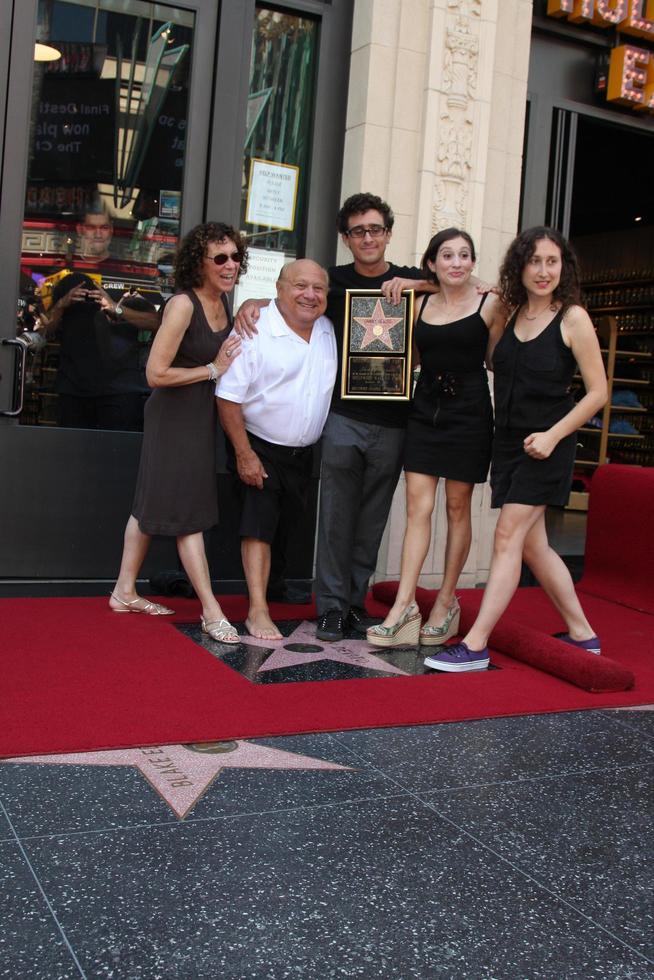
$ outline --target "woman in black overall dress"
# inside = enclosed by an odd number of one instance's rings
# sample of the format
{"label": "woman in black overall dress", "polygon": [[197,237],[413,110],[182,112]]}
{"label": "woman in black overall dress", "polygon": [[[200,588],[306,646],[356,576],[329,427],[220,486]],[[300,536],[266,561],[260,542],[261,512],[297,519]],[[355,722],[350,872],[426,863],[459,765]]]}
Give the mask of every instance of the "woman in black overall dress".
{"label": "woman in black overall dress", "polygon": [[[471,277],[476,257],[473,241],[467,233],[451,227],[432,237],[421,262],[428,278],[438,285],[438,292],[425,296],[416,304],[414,343],[420,358],[421,371],[414,395],[407,431],[404,462],[407,504],[407,525],[403,546],[400,581],[395,602],[383,623],[367,629],[367,640],[374,645],[387,647],[411,644],[439,645],[458,632],[459,608],[454,590],[469,552],[472,537],[471,503],[474,484],[486,482],[491,453],[493,419],[485,360],[490,341],[499,337],[505,322],[504,310],[495,294],[480,295]],[[439,478],[445,481],[447,533],[443,582],[427,621],[422,627],[414,592],[430,545],[432,516]]]}
{"label": "woman in black overall dress", "polygon": [[[600,653],[600,642],[584,614],[567,567],[548,544],[545,525],[545,506],[566,504],[572,480],[577,430],[604,405],[607,397],[606,376],[597,338],[589,316],[579,304],[579,276],[576,258],[566,240],[554,229],[539,227],[522,232],[509,247],[500,272],[500,294],[507,307],[516,307],[493,353],[495,401],[495,433],[491,468],[492,506],[502,507],[496,530],[490,573],[477,619],[462,641],[425,660],[427,667],[450,672],[485,669],[489,662],[487,640],[517,588],[523,559],[564,618],[568,631],[559,638],[591,653]],[[578,369],[586,391],[576,405],[570,393],[573,376]]]}
{"label": "woman in black overall dress", "polygon": [[109,604],[114,613],[172,614],[172,610],[137,595],[136,580],[153,534],[175,536],[180,559],[202,606],[201,629],[218,643],[239,643],[238,631],[226,620],[212,589],[202,533],[218,522],[216,462],[217,411],[214,384],[240,353],[240,339],[231,330],[231,319],[226,297],[246,267],[245,237],[229,225],[214,222],[196,226],[181,242],[175,261],[175,281],[178,292],[166,305],[161,325],[155,337],[146,369],[148,383],[155,389],[146,404],[143,444],[132,512],[126,526],[120,571]]}

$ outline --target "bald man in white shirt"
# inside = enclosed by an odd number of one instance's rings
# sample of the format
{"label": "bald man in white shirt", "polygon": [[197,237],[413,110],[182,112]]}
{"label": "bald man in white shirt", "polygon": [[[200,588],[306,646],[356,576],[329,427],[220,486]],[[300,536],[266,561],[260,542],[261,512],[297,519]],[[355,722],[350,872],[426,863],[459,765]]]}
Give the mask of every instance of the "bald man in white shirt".
{"label": "bald man in white shirt", "polygon": [[319,440],[328,414],[337,366],[336,344],[331,321],[324,316],[327,302],[328,279],[326,271],[314,261],[303,259],[284,265],[277,283],[277,299],[262,310],[257,325],[258,333],[243,342],[241,354],[227,374],[220,378],[216,390],[220,420],[231,445],[231,463],[242,483],[241,552],[250,601],[246,627],[251,636],[267,639],[281,639],[281,635],[271,620],[265,595],[270,569],[270,548],[283,507],[306,505],[312,466],[312,446]]}

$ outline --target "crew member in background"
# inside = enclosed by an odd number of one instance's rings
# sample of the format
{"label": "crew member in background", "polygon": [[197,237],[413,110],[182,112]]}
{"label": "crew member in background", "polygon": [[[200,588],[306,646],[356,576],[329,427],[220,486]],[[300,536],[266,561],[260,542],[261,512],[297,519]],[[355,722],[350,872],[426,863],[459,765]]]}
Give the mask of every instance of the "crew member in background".
{"label": "crew member in background", "polygon": [[86,212],[78,222],[79,251],[72,264],[72,271],[58,280],[52,294],[52,305],[40,321],[48,334],[59,334],[60,352],[55,389],[58,394],[58,423],[62,427],[140,431],[143,426],[143,409],[149,390],[145,381],[143,343],[139,335],[143,331],[146,336],[157,330],[161,317],[155,305],[133,290],[111,258],[110,249],[113,233],[113,222],[104,210]]}

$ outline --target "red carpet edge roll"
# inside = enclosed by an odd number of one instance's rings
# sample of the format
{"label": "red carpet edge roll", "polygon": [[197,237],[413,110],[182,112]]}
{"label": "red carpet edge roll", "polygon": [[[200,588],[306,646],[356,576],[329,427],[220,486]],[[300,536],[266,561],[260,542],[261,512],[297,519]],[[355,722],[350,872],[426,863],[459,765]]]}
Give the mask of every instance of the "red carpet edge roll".
{"label": "red carpet edge roll", "polygon": [[[607,693],[629,690],[634,686],[635,678],[632,672],[615,661],[603,656],[598,656],[581,651],[551,636],[504,616],[492,632],[489,644],[491,651],[496,651],[563,680],[591,693]],[[379,601],[392,605],[397,591],[398,582],[384,582],[373,585],[373,596]],[[435,597],[435,591],[417,588],[416,598],[423,617],[427,616]],[[466,603],[462,601],[460,634],[464,635],[476,617],[477,609],[468,608]]]}

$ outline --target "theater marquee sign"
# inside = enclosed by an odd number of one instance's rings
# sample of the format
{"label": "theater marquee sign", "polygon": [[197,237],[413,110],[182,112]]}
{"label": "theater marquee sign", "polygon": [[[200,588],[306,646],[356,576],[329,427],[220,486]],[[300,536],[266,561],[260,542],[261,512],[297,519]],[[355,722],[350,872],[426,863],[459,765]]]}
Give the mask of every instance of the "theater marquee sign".
{"label": "theater marquee sign", "polygon": [[[654,42],[654,0],[548,0],[547,12],[550,16],[563,17],[576,24],[590,23],[597,27],[614,28],[621,33]],[[654,50],[634,44],[619,44],[611,50],[606,95],[607,101],[654,114]]]}

